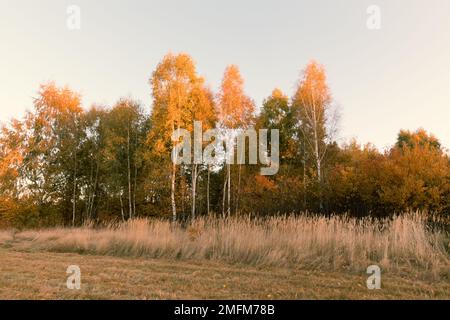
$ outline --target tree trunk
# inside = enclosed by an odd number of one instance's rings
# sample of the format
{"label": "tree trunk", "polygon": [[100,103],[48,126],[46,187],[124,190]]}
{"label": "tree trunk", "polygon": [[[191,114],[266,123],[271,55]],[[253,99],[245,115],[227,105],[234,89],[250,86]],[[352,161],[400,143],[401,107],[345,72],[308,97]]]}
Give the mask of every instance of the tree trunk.
{"label": "tree trunk", "polygon": [[318,141],[317,132],[318,131],[314,130],[315,138],[314,136],[315,152],[315,158],[317,173],[317,179],[318,185],[319,191],[318,189],[319,195],[319,205],[320,211],[321,211],[323,207],[321,189],[321,181],[322,183],[321,174],[321,158],[320,160]]}
{"label": "tree trunk", "polygon": [[303,144],[303,202],[305,212],[306,210],[307,206],[307,202],[306,189],[307,191],[306,184],[306,137],[304,133],[303,135],[304,139]]}
{"label": "tree trunk", "polygon": [[120,196],[121,212],[121,214],[123,222],[125,222],[124,208],[123,203],[122,196],[122,192],[121,190]]}
{"label": "tree trunk", "polygon": [[171,196],[172,214],[172,218],[173,222],[176,222],[177,218],[176,208],[175,195],[175,191],[176,173],[176,164],[174,163],[172,163],[172,168],[171,187]]}
{"label": "tree trunk", "polygon": [[227,188],[227,180],[228,182],[227,175],[225,178],[223,190],[222,208],[222,217],[225,218],[225,204],[227,191],[226,186]]}
{"label": "tree trunk", "polygon": [[183,219],[186,215],[185,213],[186,211],[185,207],[186,191],[186,185],[184,177],[181,177],[181,183],[180,187],[181,191],[181,216]]}
{"label": "tree trunk", "polygon": [[207,211],[208,217],[210,214],[210,166],[208,163],[207,171],[208,169],[207,176]]}
{"label": "tree trunk", "polygon": [[319,151],[319,142],[317,124],[317,119],[315,105],[314,107],[313,114],[314,126],[313,124],[314,130],[314,152],[316,164],[317,172],[317,179],[319,191],[319,206],[321,212],[323,208],[322,193],[322,188],[321,184],[322,180],[321,173],[321,159]]}
{"label": "tree trunk", "polygon": [[198,165],[197,164],[193,164],[192,173],[192,206],[191,219],[194,220],[196,215],[196,194],[197,176],[197,169]]}
{"label": "tree trunk", "polygon": [[236,215],[238,215],[239,211],[240,194],[241,176],[241,170],[242,166],[243,165],[239,164],[238,175],[238,184],[237,189],[236,206]]}
{"label": "tree trunk", "polygon": [[227,178],[228,184],[228,190],[227,207],[227,216],[229,217],[231,213],[231,166],[229,163],[227,166],[228,180]]}
{"label": "tree trunk", "polygon": [[[173,223],[175,223],[177,219],[176,204],[175,194],[176,182],[176,162],[178,155],[177,153],[175,156],[175,161],[172,161],[172,168],[171,187],[171,197],[172,215],[172,219]],[[172,122],[172,130],[175,131],[175,124],[176,123]],[[178,125],[177,128],[178,130]]]}
{"label": "tree trunk", "polygon": [[90,210],[92,198],[93,190],[93,176],[94,166],[91,160],[90,166],[91,164],[91,168],[89,178],[88,191],[88,195],[86,203],[86,215],[88,220],[90,220]]}
{"label": "tree trunk", "polygon": [[137,181],[137,168],[135,160],[134,163],[135,168],[134,173],[134,180],[133,197],[133,216],[136,217],[136,199]]}
{"label": "tree trunk", "polygon": [[72,219],[72,226],[75,226],[76,210],[76,195],[77,177],[77,153],[75,148],[74,163],[74,169],[73,188],[73,194]]}
{"label": "tree trunk", "polygon": [[130,125],[128,122],[127,135],[127,156],[128,176],[128,192],[129,212],[129,217],[131,220],[132,216],[132,203],[131,184],[131,169],[130,150]]}
{"label": "tree trunk", "polygon": [[96,197],[98,181],[99,165],[97,161],[96,167],[96,171],[94,183],[93,187],[92,196],[89,214],[90,218],[91,220],[93,216],[93,211],[95,199]]}

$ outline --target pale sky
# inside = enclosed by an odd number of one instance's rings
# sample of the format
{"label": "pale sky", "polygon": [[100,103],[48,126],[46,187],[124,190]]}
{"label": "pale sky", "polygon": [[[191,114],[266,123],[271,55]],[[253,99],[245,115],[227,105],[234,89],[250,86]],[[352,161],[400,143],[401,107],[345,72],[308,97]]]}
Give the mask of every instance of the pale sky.
{"label": "pale sky", "polygon": [[[232,63],[238,65],[246,82],[246,91],[259,105],[277,86],[291,96],[301,70],[312,59],[319,61],[327,70],[330,89],[341,110],[340,136],[343,141],[355,136],[361,143],[372,142],[380,149],[393,144],[400,129],[415,129],[422,127],[436,135],[446,147],[450,148],[450,2],[446,0],[240,0],[215,1],[209,0],[167,1],[131,0],[127,1],[83,0],[0,0],[0,121],[22,116],[26,109],[32,109],[32,97],[35,96],[40,84],[51,80],[60,85],[67,85],[82,94],[85,108],[94,103],[111,105],[121,97],[130,96],[139,100],[149,109],[151,104],[149,79],[158,62],[168,51],[189,53],[197,63],[199,73],[204,76],[212,89],[217,90],[225,67]],[[66,10],[69,5],[78,5],[81,10],[81,30],[69,30],[66,25],[67,15]],[[369,5],[378,5],[381,10],[381,30],[369,30],[365,24],[369,16],[366,11]]]}

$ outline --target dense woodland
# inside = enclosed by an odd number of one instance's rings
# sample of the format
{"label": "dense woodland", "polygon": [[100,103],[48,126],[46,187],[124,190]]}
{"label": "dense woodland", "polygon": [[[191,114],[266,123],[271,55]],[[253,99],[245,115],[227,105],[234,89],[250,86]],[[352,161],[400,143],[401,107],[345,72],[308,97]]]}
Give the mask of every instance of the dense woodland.
{"label": "dense woodland", "polygon": [[[400,131],[395,145],[382,153],[370,144],[363,146],[354,141],[343,144],[336,143],[337,112],[326,79],[325,69],[314,61],[305,67],[292,97],[275,88],[259,108],[245,92],[244,81],[237,66],[231,65],[226,68],[219,91],[214,93],[197,73],[194,61],[186,54],[167,54],[150,76],[149,84],[153,99],[151,110],[147,110],[131,98],[122,98],[113,106],[92,106],[88,109],[81,106],[81,96],[67,87],[58,87],[53,82],[41,85],[30,111],[21,119],[13,119],[2,127],[0,135],[0,224],[4,226],[35,227],[58,225],[78,225],[91,220],[97,221],[126,220],[138,217],[158,217],[182,221],[204,215],[231,216],[252,214],[258,216],[310,212],[325,214],[345,214],[380,217],[411,210],[423,210],[438,215],[450,215],[450,158],[436,137],[421,129],[414,131]],[[203,129],[214,128],[248,129],[253,128],[280,129],[280,170],[273,176],[260,176],[260,165],[174,165],[171,160],[171,134],[176,127],[192,130],[194,120],[202,121]]]}

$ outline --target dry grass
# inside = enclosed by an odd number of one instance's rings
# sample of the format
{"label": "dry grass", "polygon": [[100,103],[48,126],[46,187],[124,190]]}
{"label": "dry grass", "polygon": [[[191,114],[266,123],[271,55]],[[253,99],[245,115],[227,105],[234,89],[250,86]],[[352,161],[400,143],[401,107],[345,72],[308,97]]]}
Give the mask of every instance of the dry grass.
{"label": "dry grass", "polygon": [[261,267],[284,267],[300,269],[338,271],[360,272],[372,264],[376,264],[386,271],[417,275],[448,280],[450,276],[450,268],[449,255],[446,247],[447,235],[443,232],[429,230],[426,225],[425,218],[418,214],[410,214],[379,222],[374,222],[368,219],[360,220],[343,217],[296,217],[274,218],[266,220],[242,219],[217,220],[213,219],[199,219],[186,229],[178,227],[174,228],[166,221],[141,219],[97,229],[88,226],[72,229],[53,229],[15,233],[7,232],[0,233],[0,240],[4,243],[16,241],[16,247],[28,250],[43,250],[57,252],[72,252],[99,255],[127,257],[142,257],[160,259],[194,261],[203,261],[207,260]]}
{"label": "dry grass", "polygon": [[[74,253],[36,252],[27,252],[0,248],[0,299],[450,299],[450,282],[423,280],[383,272],[381,290],[368,290],[366,286],[367,275],[363,269],[360,273],[298,270],[291,268],[242,266],[210,261],[192,261],[84,255]],[[78,265],[81,269],[81,290],[69,290],[66,286],[67,275],[66,270],[69,265]]]}
{"label": "dry grass", "polygon": [[0,243],[4,243],[10,241],[14,239],[14,235],[13,231],[4,231],[0,230]]}

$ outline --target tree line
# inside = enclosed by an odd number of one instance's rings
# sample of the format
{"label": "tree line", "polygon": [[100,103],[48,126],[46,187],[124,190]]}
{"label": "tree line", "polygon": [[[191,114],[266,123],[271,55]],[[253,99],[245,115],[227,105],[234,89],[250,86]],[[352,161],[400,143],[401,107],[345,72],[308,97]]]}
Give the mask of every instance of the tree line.
{"label": "tree line", "polygon": [[[111,107],[94,105],[87,109],[82,108],[80,95],[69,88],[50,83],[41,85],[31,110],[21,119],[14,119],[2,126],[0,136],[0,224],[5,225],[24,226],[79,225],[87,221],[127,220],[137,217],[166,217],[175,220],[186,220],[201,215],[229,216],[251,214],[258,216],[308,212],[327,214],[350,214],[358,216],[386,216],[410,210],[424,210],[438,214],[450,214],[450,157],[436,138],[422,129],[413,132],[402,130],[398,135],[396,144],[383,153],[370,144],[363,146],[354,141],[339,146],[335,138],[337,116],[323,66],[313,61],[304,68],[291,98],[276,88],[259,109],[245,91],[244,81],[237,66],[231,65],[226,68],[218,92],[213,92],[198,73],[193,59],[187,54],[168,54],[161,61],[151,75],[149,82],[153,99],[151,110],[145,110],[139,102],[129,98],[123,98]],[[243,130],[250,128],[278,129],[280,140],[280,168],[275,176],[261,176],[257,165],[204,164],[176,165],[171,161],[172,133],[178,128],[194,131],[194,121],[201,121],[203,131],[213,128]]]}

